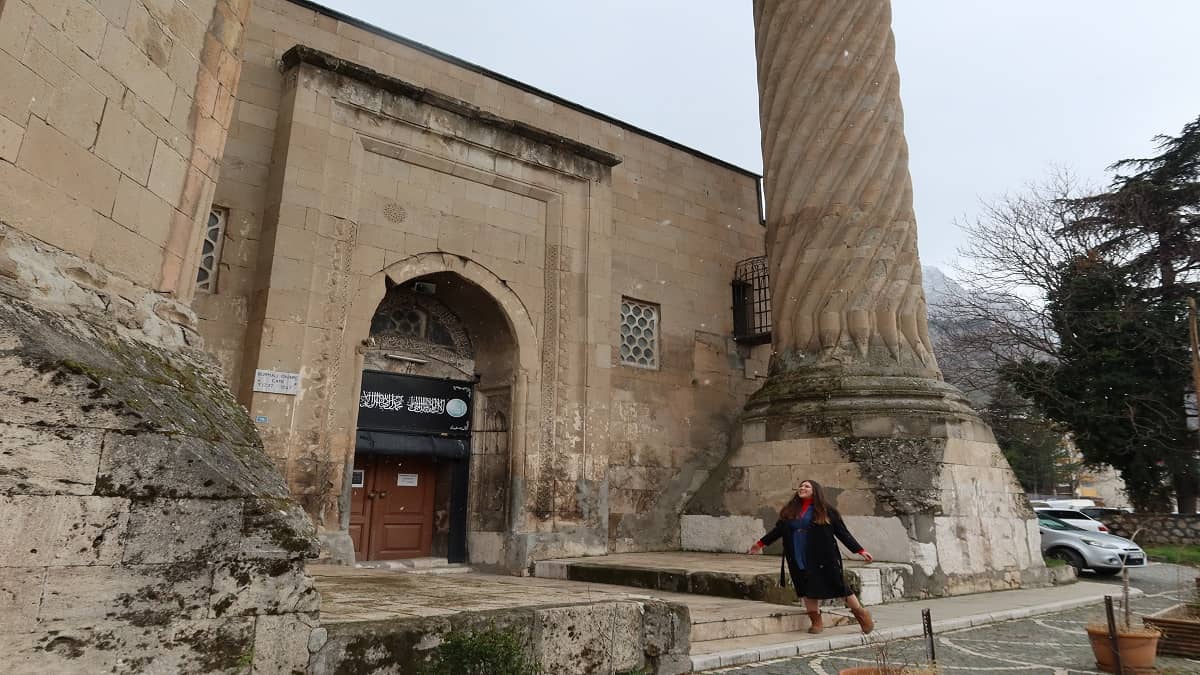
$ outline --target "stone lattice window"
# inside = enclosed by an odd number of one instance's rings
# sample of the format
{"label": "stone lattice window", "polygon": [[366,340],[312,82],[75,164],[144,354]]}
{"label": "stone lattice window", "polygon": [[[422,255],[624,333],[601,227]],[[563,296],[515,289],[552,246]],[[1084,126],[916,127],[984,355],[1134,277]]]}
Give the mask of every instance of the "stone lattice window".
{"label": "stone lattice window", "polygon": [[659,306],[622,297],[620,329],[621,336],[620,347],[620,360],[622,364],[642,368],[657,369],[659,364]]}
{"label": "stone lattice window", "polygon": [[374,335],[388,334],[416,338],[425,338],[428,319],[425,312],[413,306],[400,306],[394,308],[390,311],[377,313],[372,323],[371,332]]}
{"label": "stone lattice window", "polygon": [[217,289],[217,278],[222,246],[228,214],[226,209],[218,207],[213,207],[209,214],[204,236],[196,283],[197,289],[215,293]]}

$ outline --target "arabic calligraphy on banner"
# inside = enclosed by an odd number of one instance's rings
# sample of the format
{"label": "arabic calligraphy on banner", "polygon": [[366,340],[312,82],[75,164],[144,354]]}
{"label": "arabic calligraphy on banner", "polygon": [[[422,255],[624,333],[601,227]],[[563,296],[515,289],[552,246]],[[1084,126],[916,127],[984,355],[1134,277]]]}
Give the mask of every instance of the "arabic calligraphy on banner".
{"label": "arabic calligraphy on banner", "polygon": [[430,378],[374,371],[364,371],[359,403],[358,427],[362,429],[433,433],[449,435],[461,435],[470,432],[473,387],[471,382]]}

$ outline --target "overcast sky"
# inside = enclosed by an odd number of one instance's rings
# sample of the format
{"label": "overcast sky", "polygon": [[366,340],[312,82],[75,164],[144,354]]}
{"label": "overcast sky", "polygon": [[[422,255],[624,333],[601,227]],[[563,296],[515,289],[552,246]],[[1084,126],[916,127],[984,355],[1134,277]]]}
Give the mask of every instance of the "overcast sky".
{"label": "overcast sky", "polygon": [[[1197,50],[1200,0],[893,0],[894,24],[923,262],[946,267],[962,240],[952,221],[973,216],[981,198],[990,199],[1045,176],[1052,166],[1065,167],[1101,186],[1108,183],[1105,167],[1120,158],[1153,154],[1153,135],[1177,132],[1200,113],[1200,54]],[[761,170],[751,0],[323,0],[330,7],[756,172]]]}

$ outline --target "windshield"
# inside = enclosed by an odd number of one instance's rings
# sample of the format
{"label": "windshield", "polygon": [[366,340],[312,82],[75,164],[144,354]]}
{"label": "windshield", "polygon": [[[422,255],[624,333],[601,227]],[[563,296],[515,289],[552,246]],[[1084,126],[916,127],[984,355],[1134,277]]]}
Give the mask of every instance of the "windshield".
{"label": "windshield", "polygon": [[1039,526],[1052,530],[1069,531],[1084,531],[1083,529],[1072,525],[1051,516],[1044,514],[1038,514]]}

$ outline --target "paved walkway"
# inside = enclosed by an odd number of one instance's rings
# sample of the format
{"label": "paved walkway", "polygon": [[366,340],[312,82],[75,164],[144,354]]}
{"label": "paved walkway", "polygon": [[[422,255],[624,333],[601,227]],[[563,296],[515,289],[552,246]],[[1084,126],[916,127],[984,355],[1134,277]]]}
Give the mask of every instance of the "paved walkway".
{"label": "paved walkway", "polygon": [[[1039,675],[1078,675],[1098,673],[1083,626],[1103,618],[1103,604],[1092,604],[1085,607],[1042,614],[1026,618],[951,630],[937,631],[935,647],[942,674],[1005,673]],[[881,653],[887,653],[892,663],[913,665],[928,663],[923,639],[916,638],[879,641],[870,645],[715,671],[729,675],[835,675],[841,668],[875,665]],[[1152,565],[1131,572],[1131,583],[1145,592],[1145,596],[1134,598],[1131,604],[1136,613],[1148,613],[1167,607],[1184,597],[1191,598],[1197,570],[1170,565]],[[1200,674],[1200,661],[1160,656],[1157,664],[1162,675]],[[1086,576],[1080,583],[1102,588],[1108,595],[1120,596],[1120,581]],[[961,600],[983,596],[962,596]],[[941,611],[933,609],[935,620]]]}

